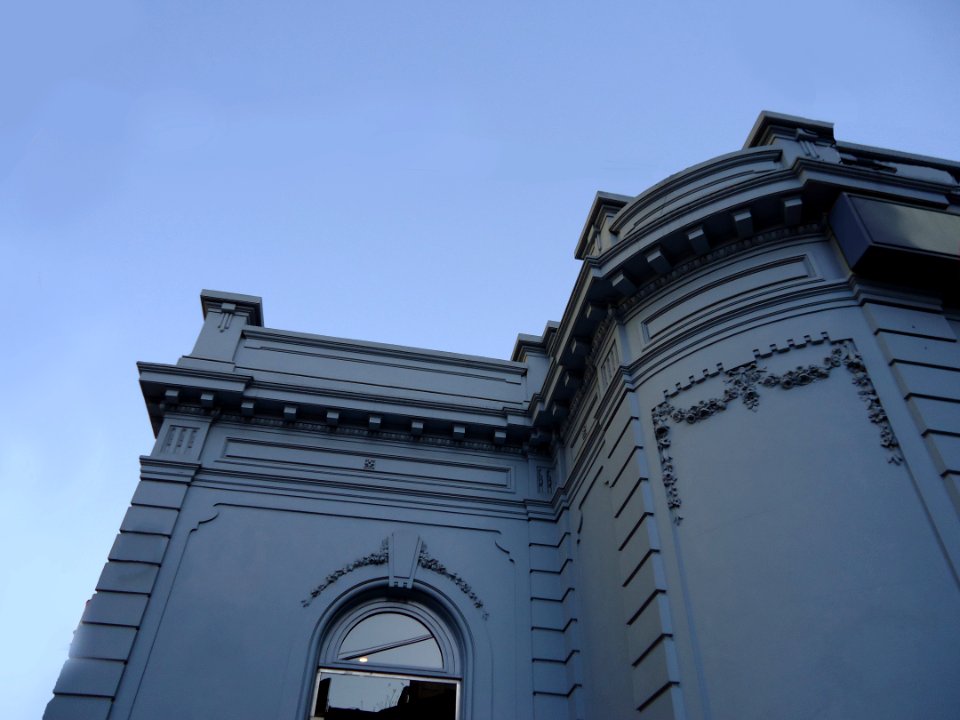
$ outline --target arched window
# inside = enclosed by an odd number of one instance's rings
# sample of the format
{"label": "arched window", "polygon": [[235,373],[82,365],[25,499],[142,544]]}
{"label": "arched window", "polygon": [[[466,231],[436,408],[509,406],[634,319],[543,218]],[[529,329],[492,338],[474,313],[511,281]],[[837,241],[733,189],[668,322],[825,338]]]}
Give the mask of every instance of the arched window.
{"label": "arched window", "polygon": [[461,673],[460,653],[447,628],[435,615],[419,604],[389,601],[376,601],[357,608],[343,616],[326,635],[321,645],[321,653],[312,702],[312,720],[358,720],[362,718],[389,718],[393,720],[455,720],[459,717]]}

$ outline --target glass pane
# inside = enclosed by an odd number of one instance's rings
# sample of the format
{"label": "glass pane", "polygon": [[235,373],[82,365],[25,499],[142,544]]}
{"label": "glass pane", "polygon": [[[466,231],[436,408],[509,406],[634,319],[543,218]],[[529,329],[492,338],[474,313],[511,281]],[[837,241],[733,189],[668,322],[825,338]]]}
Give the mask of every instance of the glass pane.
{"label": "glass pane", "polygon": [[442,658],[438,643],[430,637],[424,640],[410,644],[375,652],[365,656],[372,663],[399,665],[405,665],[424,668],[442,668]]}
{"label": "glass pane", "polygon": [[337,656],[338,660],[376,663],[442,669],[443,658],[438,644],[429,629],[416,619],[402,613],[384,612],[365,618],[349,632],[342,643]]}
{"label": "glass pane", "polygon": [[395,720],[454,720],[456,716],[457,686],[456,682],[443,682],[431,679],[420,679],[371,675],[337,673],[321,671],[313,717],[325,720],[351,720],[369,717],[388,718]]}

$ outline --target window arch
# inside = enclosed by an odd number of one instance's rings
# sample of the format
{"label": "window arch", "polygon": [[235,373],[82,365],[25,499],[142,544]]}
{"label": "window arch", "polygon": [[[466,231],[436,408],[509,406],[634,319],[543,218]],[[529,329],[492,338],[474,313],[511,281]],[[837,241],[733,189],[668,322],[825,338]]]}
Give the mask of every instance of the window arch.
{"label": "window arch", "polygon": [[396,720],[457,720],[461,701],[462,664],[461,649],[448,627],[434,612],[419,603],[380,599],[352,608],[335,621],[323,637],[311,705],[311,720],[359,720],[366,717]]}

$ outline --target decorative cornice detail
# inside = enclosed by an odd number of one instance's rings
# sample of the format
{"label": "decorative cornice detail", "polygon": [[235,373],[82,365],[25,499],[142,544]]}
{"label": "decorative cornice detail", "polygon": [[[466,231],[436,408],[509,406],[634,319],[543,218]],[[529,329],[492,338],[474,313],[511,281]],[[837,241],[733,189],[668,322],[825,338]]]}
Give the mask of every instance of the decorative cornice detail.
{"label": "decorative cornice detail", "polygon": [[482,601],[468,583],[460,576],[456,573],[446,568],[441,562],[434,558],[429,554],[425,543],[422,543],[417,560],[419,566],[425,569],[446,577],[454,583],[467,597],[480,612],[484,620],[488,619],[489,615],[485,609]]}
{"label": "decorative cornice detail", "polygon": [[591,345],[590,350],[584,359],[583,377],[580,386],[570,401],[567,419],[561,427],[561,434],[565,436],[569,429],[572,421],[576,417],[582,403],[591,396],[594,390],[593,380],[598,374],[597,370],[600,359],[600,348],[606,348],[607,335],[619,321],[619,317],[608,309],[607,315],[599,324],[591,336]]}
{"label": "decorative cornice detail", "polygon": [[794,239],[805,236],[812,236],[824,233],[827,226],[821,222],[790,227],[785,227],[755,234],[750,237],[721,245],[705,254],[681,263],[665,274],[649,281],[635,293],[623,299],[617,309],[625,313],[665,286],[702,267],[712,264],[718,260],[746,251],[758,246],[785,239]]}
{"label": "decorative cornice detail", "polygon": [[355,560],[328,574],[321,583],[310,592],[310,597],[301,601],[302,607],[307,607],[326,589],[343,576],[362,567],[384,565],[389,561],[389,540],[384,538],[379,550],[368,554]]}
{"label": "decorative cornice detail", "polygon": [[[721,186],[721,193],[736,189],[743,185],[749,185],[765,181],[771,175],[784,175],[784,168],[773,165],[781,160],[783,153],[780,147],[763,146],[729,153],[703,162],[660,182],[637,196],[620,211],[611,225],[611,231],[622,236],[644,231],[650,232],[653,218],[665,224],[673,213],[663,212],[664,205],[669,210],[685,203],[677,197],[678,193],[693,187],[699,189],[716,183],[714,179],[719,174],[739,180],[736,184]],[[707,204],[709,197],[700,201]]]}
{"label": "decorative cornice detail", "polygon": [[591,382],[597,373],[598,354],[612,325],[622,321],[635,308],[664,287],[697,270],[724,258],[746,251],[758,246],[781,240],[822,235],[825,231],[825,224],[821,222],[777,229],[756,234],[744,239],[724,244],[704,254],[679,264],[666,274],[651,280],[629,296],[622,299],[615,307],[615,312],[609,312],[591,334],[591,349],[584,360],[583,381],[569,403],[568,418],[561,427],[561,434],[565,436],[578,410],[592,389]]}
{"label": "decorative cornice detail", "polygon": [[889,452],[888,462],[900,465],[903,461],[903,454],[861,357],[851,341],[838,341],[837,345],[821,364],[814,363],[779,374],[773,373],[753,361],[727,371],[724,380],[726,387],[721,397],[708,399],[685,408],[678,408],[667,399],[652,410],[653,424],[661,467],[661,473],[669,507],[675,523],[680,524],[682,517],[679,512],[682,502],[677,484],[677,478],[671,451],[671,423],[695,424],[725,410],[729,402],[738,399],[750,410],[756,412],[760,402],[760,388],[779,388],[789,390],[828,378],[833,369],[843,366],[852,376],[852,382],[858,389],[858,395],[867,405],[868,419],[880,428],[880,445]]}
{"label": "decorative cornice detail", "polygon": [[367,428],[346,426],[342,424],[319,423],[299,420],[289,421],[278,418],[259,416],[247,416],[223,412],[218,408],[208,409],[191,405],[180,404],[173,406],[167,405],[164,410],[198,416],[206,416],[226,422],[334,434],[340,436],[348,436],[407,442],[415,442],[420,445],[428,445],[442,447],[450,447],[522,456],[532,454],[529,450],[525,451],[523,447],[479,440],[460,440],[432,435],[421,435],[411,432],[404,432],[381,430],[373,431]]}

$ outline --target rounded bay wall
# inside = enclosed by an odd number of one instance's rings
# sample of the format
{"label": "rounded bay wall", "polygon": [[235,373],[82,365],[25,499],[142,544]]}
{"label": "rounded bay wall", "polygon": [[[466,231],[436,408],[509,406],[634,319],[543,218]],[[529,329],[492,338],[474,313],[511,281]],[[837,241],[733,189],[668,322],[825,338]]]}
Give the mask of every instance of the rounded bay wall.
{"label": "rounded bay wall", "polygon": [[958,660],[960,596],[897,436],[917,433],[884,355],[849,282],[851,276],[833,242],[824,231],[756,239],[753,248],[711,259],[631,307],[621,306],[620,344],[626,384],[636,392],[661,537],[684,693],[697,692],[714,717],[949,717],[960,699],[949,677]]}

